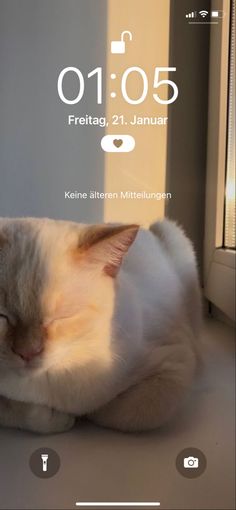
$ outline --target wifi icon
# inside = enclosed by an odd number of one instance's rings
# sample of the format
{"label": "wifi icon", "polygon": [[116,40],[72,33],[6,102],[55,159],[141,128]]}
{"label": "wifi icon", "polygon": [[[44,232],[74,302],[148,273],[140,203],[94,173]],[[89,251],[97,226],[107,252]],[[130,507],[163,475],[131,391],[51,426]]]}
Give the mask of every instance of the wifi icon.
{"label": "wifi icon", "polygon": [[208,11],[204,10],[200,10],[202,11],[199,11],[199,13],[203,18],[207,16],[208,15]]}

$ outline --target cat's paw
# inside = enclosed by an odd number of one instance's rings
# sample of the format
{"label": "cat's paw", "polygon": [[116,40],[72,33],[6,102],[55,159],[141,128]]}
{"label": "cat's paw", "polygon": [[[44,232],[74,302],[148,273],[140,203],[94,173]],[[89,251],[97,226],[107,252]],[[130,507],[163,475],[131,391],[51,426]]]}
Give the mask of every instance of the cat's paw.
{"label": "cat's paw", "polygon": [[28,425],[30,430],[43,434],[48,434],[59,433],[67,431],[71,429],[74,425],[75,421],[75,416],[61,412],[46,406],[33,405],[30,412],[29,417],[29,423]]}

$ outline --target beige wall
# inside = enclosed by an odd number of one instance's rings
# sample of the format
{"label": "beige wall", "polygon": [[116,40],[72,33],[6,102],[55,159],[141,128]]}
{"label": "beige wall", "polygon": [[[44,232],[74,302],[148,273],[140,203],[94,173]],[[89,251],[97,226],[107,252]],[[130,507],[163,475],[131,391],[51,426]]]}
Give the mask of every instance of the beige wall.
{"label": "beige wall", "polygon": [[[107,103],[106,114],[109,121],[114,114],[126,116],[128,120],[132,119],[134,114],[141,116],[167,116],[167,106],[156,103],[152,96],[154,91],[153,86],[154,70],[156,66],[168,67],[169,39],[169,0],[149,0],[142,2],[135,0],[108,0],[107,67]],[[129,191],[165,192],[167,126],[116,126],[109,123],[106,133],[131,134],[135,139],[137,145],[131,153],[107,153],[105,160],[105,192]],[[164,200],[113,200],[104,201],[104,221],[129,221],[147,224],[158,217],[164,217]],[[129,105],[122,99],[120,87],[122,73],[126,68],[132,66],[138,66],[144,69],[149,79],[149,92],[145,101],[138,105]],[[122,30],[131,30],[133,37],[132,43],[127,40],[127,52],[123,55],[114,55],[109,52],[111,40],[119,40]],[[133,98],[139,97],[142,86],[141,80],[136,74],[128,80],[128,94]],[[109,98],[112,91],[117,92],[117,97],[113,99]],[[111,81],[110,76],[112,72],[116,73],[117,79]],[[168,77],[162,74],[162,80]]]}

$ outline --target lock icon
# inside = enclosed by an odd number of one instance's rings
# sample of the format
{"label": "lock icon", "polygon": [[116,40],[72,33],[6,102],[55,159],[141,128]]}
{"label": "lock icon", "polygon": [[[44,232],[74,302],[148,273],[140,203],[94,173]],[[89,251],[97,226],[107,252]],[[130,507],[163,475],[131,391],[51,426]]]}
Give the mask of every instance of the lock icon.
{"label": "lock icon", "polygon": [[128,34],[130,42],[132,39],[132,33],[129,31],[126,30],[121,33],[121,40],[117,41],[112,41],[111,44],[111,53],[116,54],[123,54],[125,53],[126,45],[125,47],[124,35],[127,34]]}

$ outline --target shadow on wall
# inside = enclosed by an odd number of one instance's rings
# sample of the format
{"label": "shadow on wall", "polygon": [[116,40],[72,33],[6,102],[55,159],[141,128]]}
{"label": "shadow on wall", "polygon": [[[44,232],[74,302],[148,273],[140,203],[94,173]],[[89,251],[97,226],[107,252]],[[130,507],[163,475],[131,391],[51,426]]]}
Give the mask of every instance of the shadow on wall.
{"label": "shadow on wall", "polygon": [[45,216],[91,222],[103,221],[103,203],[97,200],[89,201],[64,200],[64,191],[69,190],[86,191],[91,188],[104,192],[104,157],[102,151],[97,151],[104,129],[86,125],[80,129],[67,126],[67,114],[100,116],[104,115],[103,108],[97,105],[93,82],[86,80],[86,89],[83,100],[77,105],[69,106],[62,103],[57,95],[57,81],[60,71],[67,66],[79,67],[85,75],[99,65],[106,69],[106,56],[107,0],[71,0],[67,2],[63,0],[22,0],[18,2],[11,0],[0,0],[0,55],[1,77],[0,109],[1,113],[0,128],[0,168],[1,176],[0,199],[0,216]]}
{"label": "shadow on wall", "polygon": [[[186,21],[185,14],[196,9],[196,2],[187,0],[172,0],[170,18],[170,61],[169,65],[177,67],[176,78],[179,88],[179,98],[169,109],[168,147],[167,158],[167,191],[172,193],[172,200],[167,202],[166,211],[167,216],[179,222],[184,228],[188,236],[192,239],[197,253],[201,278],[202,276],[204,228],[205,190],[206,168],[207,130],[209,57],[209,45],[210,25],[189,25]],[[203,6],[208,10],[210,6],[210,1],[206,1]]]}

